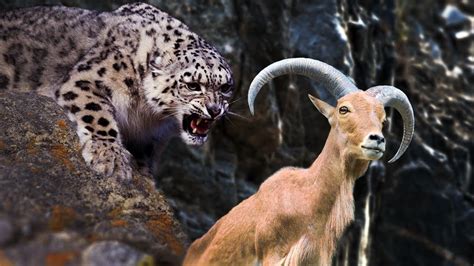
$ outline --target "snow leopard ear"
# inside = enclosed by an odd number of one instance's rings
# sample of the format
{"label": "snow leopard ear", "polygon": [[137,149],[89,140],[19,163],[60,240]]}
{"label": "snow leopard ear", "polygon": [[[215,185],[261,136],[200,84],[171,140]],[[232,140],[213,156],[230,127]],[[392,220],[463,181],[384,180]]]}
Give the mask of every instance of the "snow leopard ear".
{"label": "snow leopard ear", "polygon": [[163,58],[162,56],[158,56],[153,59],[151,59],[149,63],[150,65],[151,71],[156,74],[160,75],[164,74],[165,65],[163,63]]}

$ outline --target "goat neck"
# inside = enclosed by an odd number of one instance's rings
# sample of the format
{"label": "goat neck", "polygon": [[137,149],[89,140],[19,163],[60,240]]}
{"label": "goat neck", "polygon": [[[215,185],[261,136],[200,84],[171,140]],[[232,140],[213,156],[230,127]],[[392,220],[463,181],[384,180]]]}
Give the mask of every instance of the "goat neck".
{"label": "goat neck", "polygon": [[331,179],[330,180],[326,180],[332,184],[337,180],[339,184],[345,181],[353,181],[365,173],[369,165],[370,161],[357,158],[339,138],[344,138],[337,133],[337,129],[332,128],[325,143],[325,145],[319,156],[308,169],[310,174],[317,180]]}
{"label": "goat neck", "polygon": [[[337,239],[341,236],[346,226],[353,220],[354,214],[354,204],[352,192],[355,180],[366,172],[370,161],[359,159],[345,146],[340,144],[343,143],[337,138],[341,138],[335,129],[331,129],[323,150],[320,155],[307,170],[308,177],[314,185],[317,208],[318,217],[322,222],[320,225],[321,231],[320,238],[316,240],[319,247],[319,265],[329,265],[334,251]],[[326,214],[324,219],[321,214]]]}

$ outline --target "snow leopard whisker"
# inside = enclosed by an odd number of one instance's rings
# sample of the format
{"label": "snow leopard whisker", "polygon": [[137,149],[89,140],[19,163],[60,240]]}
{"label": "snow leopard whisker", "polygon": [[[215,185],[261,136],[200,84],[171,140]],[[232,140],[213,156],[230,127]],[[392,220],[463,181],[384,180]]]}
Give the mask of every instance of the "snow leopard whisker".
{"label": "snow leopard whisker", "polygon": [[252,120],[248,118],[237,113],[229,111],[227,111],[227,114],[231,115],[243,120],[247,121],[251,121]]}
{"label": "snow leopard whisker", "polygon": [[231,105],[241,100],[242,98],[243,97],[238,97],[238,98],[230,102],[229,101],[229,105]]}
{"label": "snow leopard whisker", "polygon": [[229,116],[224,116],[225,121],[228,121],[231,125],[231,126],[235,127],[236,125],[231,119]]}
{"label": "snow leopard whisker", "polygon": [[180,113],[178,112],[180,111],[174,111],[174,112],[167,114],[159,118],[161,119],[158,120],[164,120],[170,117],[175,116]]}

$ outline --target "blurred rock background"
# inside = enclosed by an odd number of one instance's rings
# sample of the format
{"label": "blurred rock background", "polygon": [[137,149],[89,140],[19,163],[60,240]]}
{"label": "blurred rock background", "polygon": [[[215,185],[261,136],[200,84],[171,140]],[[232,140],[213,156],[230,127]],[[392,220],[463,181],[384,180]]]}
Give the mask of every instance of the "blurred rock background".
{"label": "blurred rock background", "polygon": [[[325,61],[351,76],[361,89],[380,84],[392,84],[403,90],[411,100],[415,110],[416,135],[406,154],[394,164],[386,164],[387,159],[373,163],[367,174],[357,181],[354,193],[356,201],[356,220],[346,231],[333,261],[334,265],[471,265],[474,261],[474,187],[472,170],[474,148],[474,0],[379,0],[304,0],[262,1],[192,0],[170,1],[151,0],[147,1],[185,22],[193,30],[215,45],[233,66],[237,87],[231,110],[249,119],[233,117],[219,123],[206,145],[200,148],[187,147],[178,140],[173,141],[154,170],[157,186],[163,191],[190,239],[198,238],[220,217],[240,201],[254,192],[262,181],[284,165],[308,166],[320,151],[328,133],[327,121],[313,108],[307,98],[307,93],[319,90],[321,98],[332,101],[316,84],[302,77],[292,76],[278,78],[261,92],[257,100],[257,115],[251,118],[246,105],[246,94],[249,83],[259,70],[271,63],[284,58],[302,56]],[[100,10],[111,10],[129,1],[94,1],[88,0],[8,1],[0,0],[0,9],[6,9],[44,4],[60,4]],[[401,137],[401,122],[397,113],[387,110],[392,120],[386,136],[389,140],[388,157],[394,153]]]}

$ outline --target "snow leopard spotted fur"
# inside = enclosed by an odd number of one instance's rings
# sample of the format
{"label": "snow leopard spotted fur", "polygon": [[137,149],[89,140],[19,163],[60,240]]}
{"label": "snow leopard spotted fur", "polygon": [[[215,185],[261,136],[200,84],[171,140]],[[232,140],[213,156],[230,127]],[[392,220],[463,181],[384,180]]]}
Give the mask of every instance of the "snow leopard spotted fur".
{"label": "snow leopard spotted fur", "polygon": [[229,106],[228,102],[233,90],[233,78],[229,66],[216,49],[190,30],[183,23],[154,7],[143,3],[123,5],[113,12],[101,12],[65,7],[37,7],[16,10],[0,13],[0,90],[34,91],[53,98],[66,109],[71,120],[76,122],[84,159],[94,170],[109,176],[130,180],[132,171],[132,157],[127,147],[132,148],[138,145],[149,145],[151,141],[164,142],[171,137],[179,135],[187,144],[196,145],[203,144],[213,123],[225,114]]}

